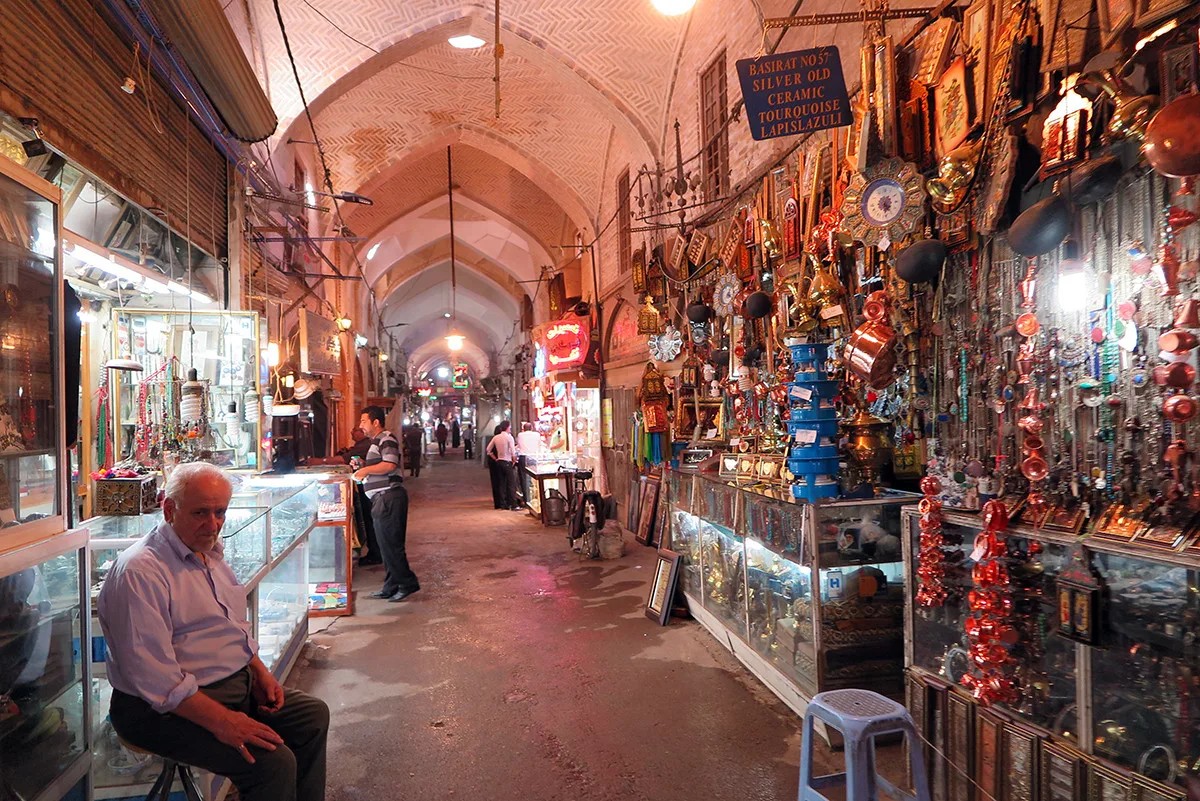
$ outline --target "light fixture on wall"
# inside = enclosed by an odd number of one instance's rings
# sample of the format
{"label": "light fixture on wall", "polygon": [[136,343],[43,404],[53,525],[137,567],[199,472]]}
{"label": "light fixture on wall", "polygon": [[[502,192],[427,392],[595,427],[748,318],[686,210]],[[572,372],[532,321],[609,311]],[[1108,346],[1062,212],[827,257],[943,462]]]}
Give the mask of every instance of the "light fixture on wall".
{"label": "light fixture on wall", "polygon": [[381,243],[375,243],[367,252],[366,257],[368,261],[372,260],[378,251],[380,247]]}
{"label": "light fixture on wall", "polygon": [[381,351],[378,356],[378,357],[381,362],[385,362],[389,360],[389,355],[385,352]]}
{"label": "light fixture on wall", "polygon": [[667,16],[676,16],[684,14],[691,10],[695,4],[695,0],[651,0],[652,4],[656,10]]}
{"label": "light fixture on wall", "polygon": [[460,49],[476,49],[486,44],[485,40],[470,34],[465,34],[451,37],[447,40],[451,46]]}
{"label": "light fixture on wall", "polygon": [[338,317],[336,321],[338,328],[342,331],[347,331],[351,328],[352,324],[352,319],[345,317]]}

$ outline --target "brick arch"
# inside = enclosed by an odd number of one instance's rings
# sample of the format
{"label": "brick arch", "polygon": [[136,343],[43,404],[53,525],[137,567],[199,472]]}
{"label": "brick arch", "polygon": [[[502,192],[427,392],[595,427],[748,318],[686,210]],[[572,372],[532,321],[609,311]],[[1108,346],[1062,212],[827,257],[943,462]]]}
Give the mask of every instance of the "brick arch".
{"label": "brick arch", "polygon": [[[402,288],[405,284],[431,269],[448,269],[448,234],[429,243],[422,249],[409,254],[392,265],[369,288],[375,295],[382,307],[386,307],[390,297]],[[509,271],[466,243],[459,240],[456,244],[456,264],[458,268],[476,272],[509,296],[520,306],[523,297],[530,293]]]}

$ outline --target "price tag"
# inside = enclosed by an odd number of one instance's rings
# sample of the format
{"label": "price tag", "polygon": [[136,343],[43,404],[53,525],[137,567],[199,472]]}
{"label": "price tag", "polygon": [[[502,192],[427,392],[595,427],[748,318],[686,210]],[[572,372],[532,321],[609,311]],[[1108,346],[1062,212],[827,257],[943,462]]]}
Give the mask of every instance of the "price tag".
{"label": "price tag", "polygon": [[789,389],[789,394],[791,397],[806,401],[810,401],[814,392],[810,388],[798,385],[794,385]]}
{"label": "price tag", "polygon": [[841,316],[843,313],[841,305],[839,304],[821,310],[820,315],[821,319],[826,320],[836,317]]}
{"label": "price tag", "polygon": [[817,430],[801,429],[796,431],[794,438],[795,441],[800,444],[814,444],[817,440]]}
{"label": "price tag", "polygon": [[740,443],[740,437],[734,437],[730,439],[730,448],[737,448]]}

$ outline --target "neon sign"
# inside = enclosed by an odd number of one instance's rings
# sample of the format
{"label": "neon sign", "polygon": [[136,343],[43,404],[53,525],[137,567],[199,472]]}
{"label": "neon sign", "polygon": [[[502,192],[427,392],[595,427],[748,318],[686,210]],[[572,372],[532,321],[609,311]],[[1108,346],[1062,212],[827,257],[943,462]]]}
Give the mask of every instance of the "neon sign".
{"label": "neon sign", "polygon": [[452,387],[457,388],[467,388],[469,384],[469,368],[467,364],[463,363],[456,363],[454,367]]}
{"label": "neon sign", "polygon": [[585,361],[590,343],[587,320],[560,320],[547,325],[545,332],[548,367],[555,370],[580,365]]}
{"label": "neon sign", "polygon": [[534,378],[541,378],[546,375],[547,365],[547,353],[545,347],[539,345],[535,347],[535,352],[533,370],[533,374]]}

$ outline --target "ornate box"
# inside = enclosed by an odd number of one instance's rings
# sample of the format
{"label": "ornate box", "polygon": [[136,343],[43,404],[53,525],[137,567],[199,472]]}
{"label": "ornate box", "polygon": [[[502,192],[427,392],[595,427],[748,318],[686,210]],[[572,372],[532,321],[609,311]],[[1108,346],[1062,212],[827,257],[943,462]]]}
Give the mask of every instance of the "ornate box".
{"label": "ornate box", "polygon": [[93,510],[96,516],[136,515],[158,508],[157,485],[155,476],[149,475],[138,478],[124,479],[126,478],[99,479],[95,480],[95,496]]}

